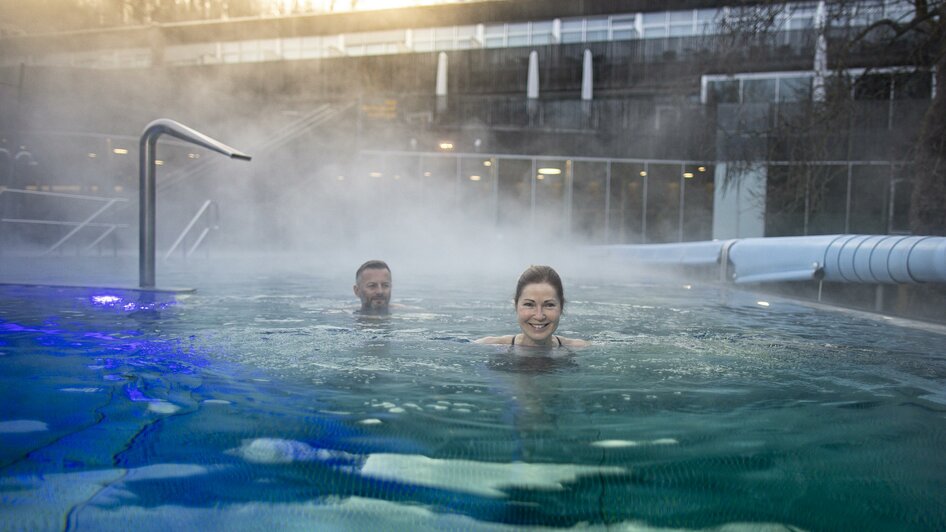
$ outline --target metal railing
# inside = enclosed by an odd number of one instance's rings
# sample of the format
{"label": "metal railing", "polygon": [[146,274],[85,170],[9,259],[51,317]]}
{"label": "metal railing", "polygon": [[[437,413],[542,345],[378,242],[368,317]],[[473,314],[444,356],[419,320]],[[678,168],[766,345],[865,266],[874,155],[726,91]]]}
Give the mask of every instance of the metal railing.
{"label": "metal railing", "polygon": [[40,254],[44,257],[59,249],[65,244],[86,228],[100,228],[104,230],[89,244],[82,249],[83,253],[91,250],[117,229],[122,228],[128,228],[129,224],[100,222],[94,221],[115,204],[129,201],[124,198],[112,198],[53,192],[16,189],[0,187],[0,194],[18,194],[30,196],[40,196],[66,198],[77,200],[105,202],[101,207],[81,221],[52,220],[36,218],[4,217],[0,218],[0,222],[5,223],[71,227],[72,229]]}
{"label": "metal railing", "polygon": [[[175,241],[165,254],[164,260],[168,260],[179,247],[182,251],[185,259],[191,256],[204,241],[211,231],[219,230],[219,208],[217,203],[212,200],[206,200]],[[201,219],[205,220],[206,224],[201,230],[190,247],[185,250],[183,244],[185,240]]]}

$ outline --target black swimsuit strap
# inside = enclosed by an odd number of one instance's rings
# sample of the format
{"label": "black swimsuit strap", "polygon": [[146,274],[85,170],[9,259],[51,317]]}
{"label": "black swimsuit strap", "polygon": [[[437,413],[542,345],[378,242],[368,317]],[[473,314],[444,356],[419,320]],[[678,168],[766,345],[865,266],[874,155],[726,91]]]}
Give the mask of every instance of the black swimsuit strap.
{"label": "black swimsuit strap", "polygon": [[[561,338],[557,336],[555,336],[556,339],[559,347],[563,346],[563,344]],[[513,335],[511,345],[514,346],[515,344],[515,340],[517,335]]]}

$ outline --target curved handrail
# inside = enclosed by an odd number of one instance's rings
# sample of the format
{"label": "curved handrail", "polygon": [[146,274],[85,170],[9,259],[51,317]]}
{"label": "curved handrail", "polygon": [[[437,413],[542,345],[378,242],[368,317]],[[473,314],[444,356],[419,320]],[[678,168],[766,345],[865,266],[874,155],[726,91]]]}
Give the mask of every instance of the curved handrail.
{"label": "curved handrail", "polygon": [[173,120],[161,118],[153,121],[147,125],[140,139],[139,148],[139,286],[143,288],[155,288],[156,220],[156,143],[161,134],[167,134],[238,160],[251,160],[251,156]]}

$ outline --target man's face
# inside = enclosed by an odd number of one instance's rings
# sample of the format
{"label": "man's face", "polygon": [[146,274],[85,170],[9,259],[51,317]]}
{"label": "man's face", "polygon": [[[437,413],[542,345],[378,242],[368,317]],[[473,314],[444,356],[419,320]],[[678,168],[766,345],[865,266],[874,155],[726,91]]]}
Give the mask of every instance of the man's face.
{"label": "man's face", "polygon": [[370,268],[364,270],[359,276],[353,288],[356,296],[361,300],[362,304],[361,310],[364,312],[379,313],[387,313],[391,294],[391,276],[390,271],[383,269],[376,269]]}

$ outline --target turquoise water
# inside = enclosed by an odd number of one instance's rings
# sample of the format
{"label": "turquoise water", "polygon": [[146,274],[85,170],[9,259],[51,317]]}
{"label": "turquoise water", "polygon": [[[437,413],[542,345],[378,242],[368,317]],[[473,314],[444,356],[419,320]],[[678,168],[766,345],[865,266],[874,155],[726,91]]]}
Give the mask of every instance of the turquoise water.
{"label": "turquoise water", "polygon": [[568,279],[568,302],[560,333],[593,340],[594,346],[577,352],[520,350],[469,343],[479,336],[516,332],[508,288],[490,280],[429,279],[396,284],[395,299],[406,305],[387,320],[357,319],[348,277],[260,276],[204,281],[196,294],[147,298],[130,291],[1,286],[0,300],[0,529],[109,529],[165,530],[175,528],[404,530],[550,528],[678,529],[941,530],[946,527],[946,337],[941,332],[791,303],[713,287]]}

